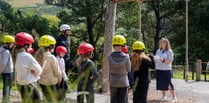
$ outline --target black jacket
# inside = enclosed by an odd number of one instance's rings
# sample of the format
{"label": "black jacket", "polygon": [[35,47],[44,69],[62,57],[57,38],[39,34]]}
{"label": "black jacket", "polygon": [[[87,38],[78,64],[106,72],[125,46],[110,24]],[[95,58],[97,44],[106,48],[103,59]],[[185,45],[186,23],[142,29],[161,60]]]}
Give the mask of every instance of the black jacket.
{"label": "black jacket", "polygon": [[66,36],[62,34],[60,35],[56,38],[56,45],[55,50],[56,48],[56,47],[60,46],[64,46],[67,50],[67,52],[64,57],[64,60],[69,60],[70,58],[70,52],[71,50],[70,49],[71,41],[69,36]]}
{"label": "black jacket", "polygon": [[90,59],[86,59],[88,60],[82,62],[78,68],[79,75],[78,79],[79,77],[79,84],[82,85],[88,85],[86,86],[90,85],[93,85],[93,82],[97,79],[98,75],[96,67],[94,63]]}
{"label": "black jacket", "polygon": [[[138,71],[134,71],[134,82],[138,84],[137,85],[136,89],[139,85],[141,87],[145,86],[149,83],[151,79],[149,73],[149,68],[150,68],[154,69],[155,63],[154,65],[154,61],[151,57],[151,61],[145,58],[142,58],[141,63],[141,64]],[[135,81],[138,80],[138,82]]]}

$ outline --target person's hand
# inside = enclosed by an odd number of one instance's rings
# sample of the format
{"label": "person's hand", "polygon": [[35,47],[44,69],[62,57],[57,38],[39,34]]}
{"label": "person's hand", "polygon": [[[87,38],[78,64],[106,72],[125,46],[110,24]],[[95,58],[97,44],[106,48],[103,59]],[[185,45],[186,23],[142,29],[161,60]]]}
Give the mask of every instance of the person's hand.
{"label": "person's hand", "polygon": [[131,93],[132,92],[132,88],[129,87],[128,89],[128,93]]}
{"label": "person's hand", "polygon": [[157,61],[161,59],[159,56],[154,56],[154,61]]}
{"label": "person's hand", "polygon": [[91,76],[90,78],[92,81],[93,77],[93,76]]}

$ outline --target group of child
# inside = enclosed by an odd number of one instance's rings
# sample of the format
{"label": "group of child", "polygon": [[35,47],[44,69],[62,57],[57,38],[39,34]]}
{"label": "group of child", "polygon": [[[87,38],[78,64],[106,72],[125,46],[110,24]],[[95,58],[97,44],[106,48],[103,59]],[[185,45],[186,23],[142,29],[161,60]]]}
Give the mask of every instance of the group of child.
{"label": "group of child", "polygon": [[[136,41],[133,43],[132,48],[133,53],[129,57],[128,53],[128,49],[126,45],[126,39],[121,35],[115,35],[113,38],[112,43],[114,50],[110,55],[109,53],[108,59],[110,71],[110,102],[113,103],[128,103],[128,92],[133,91],[133,103],[147,103],[147,100],[149,85],[151,79],[149,75],[149,68],[158,70],[157,71],[157,90],[161,90],[162,92],[162,96],[161,101],[167,101],[165,91],[170,90],[171,93],[173,98],[172,97],[172,102],[176,102],[177,100],[176,96],[174,92],[174,87],[172,83],[171,82],[171,67],[173,59],[173,54],[168,40],[164,38],[161,39],[160,42],[159,50],[164,51],[164,54],[159,55],[158,52],[155,56],[147,54],[145,54],[145,47],[144,43],[140,41]],[[160,43],[163,42],[163,44]]]}
{"label": "group of child", "polygon": [[[38,42],[39,48],[34,56],[30,54],[35,52],[31,49],[34,42],[34,38],[28,33],[24,32],[20,32],[15,35],[15,37],[6,34],[3,38],[4,45],[0,48],[1,58],[1,67],[0,69],[3,76],[3,94],[2,103],[8,103],[10,100],[10,92],[12,85],[12,76],[14,70],[16,84],[19,91],[21,95],[22,103],[38,103],[42,102],[42,100],[39,92],[39,84],[40,86],[44,99],[47,103],[62,103],[65,101],[65,97],[68,89],[68,77],[65,71],[65,63],[63,58],[67,50],[64,46],[59,46],[55,48],[56,42],[55,38],[49,35],[45,35],[41,36]],[[78,48],[78,53],[80,56],[77,60],[77,64],[79,71],[80,79],[78,85],[78,93],[81,92],[78,96],[78,103],[83,103],[83,95],[86,95],[82,91],[87,91],[88,94],[87,99],[92,103],[94,102],[93,83],[98,75],[96,68],[94,64],[90,59],[92,55],[94,48],[91,44],[87,43],[82,43]],[[15,67],[13,67],[13,61],[15,61]],[[9,50],[13,48],[12,52],[11,54]],[[53,54],[55,49],[56,56]]]}
{"label": "group of child", "polygon": [[[38,89],[37,83],[39,83],[46,102],[50,103],[55,102],[64,102],[66,94],[68,89],[68,85],[67,81],[68,79],[67,75],[65,71],[65,63],[63,58],[67,50],[64,46],[59,46],[55,48],[56,42],[55,38],[49,35],[44,35],[40,37],[38,44],[39,48],[34,55],[29,54],[35,52],[31,49],[34,42],[34,38],[28,33],[24,32],[20,32],[13,37],[9,35],[3,36],[3,41],[4,45],[0,49],[1,56],[0,71],[3,76],[3,98],[2,102],[8,103],[9,97],[12,84],[12,80],[13,70],[15,71],[15,78],[19,92],[20,92],[23,103],[38,103],[42,101]],[[147,103],[147,98],[150,79],[149,72],[149,68],[153,69],[156,67],[155,62],[161,65],[171,64],[172,59],[166,59],[167,55],[161,56],[165,58],[156,59],[157,56],[148,55],[144,53],[145,47],[144,42],[138,41],[134,42],[132,46],[132,50],[133,52],[130,56],[127,54],[128,50],[126,46],[126,39],[121,35],[117,35],[113,37],[112,43],[114,51],[108,55],[108,62],[110,71],[109,75],[110,89],[110,103],[128,103],[128,94],[129,90],[133,90],[133,103]],[[88,43],[81,43],[78,48],[77,54],[79,55],[78,59],[75,61],[79,73],[77,91],[78,92],[77,101],[79,103],[84,103],[84,97],[85,95],[88,103],[94,103],[94,92],[93,83],[96,79],[98,75],[96,67],[94,63],[91,59],[94,49],[92,45]],[[173,91],[173,86],[171,82],[171,78],[169,77],[164,87],[156,85],[159,90],[167,90],[171,88]],[[11,55],[9,50],[15,46]],[[15,61],[15,67],[13,67],[13,61]],[[158,79],[157,82],[160,80],[163,84],[163,80]],[[55,49],[56,56],[53,54]],[[164,97],[166,93],[162,92]],[[175,97],[174,91],[172,95]],[[170,69],[168,71],[170,74]]]}
{"label": "group of child", "polygon": [[110,70],[110,87],[111,103],[127,103],[128,101],[128,91],[130,87],[133,91],[133,103],[146,103],[147,99],[148,90],[149,84],[149,67],[154,68],[154,62],[152,56],[147,56],[144,52],[145,46],[143,42],[138,41],[134,42],[132,46],[133,54],[131,54],[130,58],[127,52],[127,47],[125,46],[126,42],[126,39],[121,35],[116,35],[115,37],[114,35],[112,42],[114,50],[108,57],[108,59]]}

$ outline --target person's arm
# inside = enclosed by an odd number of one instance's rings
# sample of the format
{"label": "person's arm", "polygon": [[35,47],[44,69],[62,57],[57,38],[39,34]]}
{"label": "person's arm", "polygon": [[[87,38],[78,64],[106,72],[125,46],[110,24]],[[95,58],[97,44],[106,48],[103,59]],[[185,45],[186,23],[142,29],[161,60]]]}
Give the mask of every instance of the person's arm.
{"label": "person's arm", "polygon": [[31,61],[32,59],[31,63],[31,67],[30,70],[31,68],[31,73],[34,75],[40,75],[42,71],[42,69],[40,65],[36,60],[36,59],[31,56]]}
{"label": "person's arm", "polygon": [[168,64],[172,63],[173,59],[173,54],[172,50],[169,50],[167,56],[169,57],[165,59],[162,58],[161,61],[163,63]]}
{"label": "person's arm", "polygon": [[128,60],[126,65],[127,67],[127,72],[130,72],[131,70],[131,63],[129,55],[127,53],[127,58]]}
{"label": "person's arm", "polygon": [[10,63],[7,63],[11,61],[9,61],[10,57],[9,51],[3,50],[5,51],[2,51],[0,55],[1,57],[2,62],[1,60],[0,63],[1,61],[0,66],[1,70],[0,68],[0,73],[4,71],[7,67],[7,65]]}
{"label": "person's arm", "polygon": [[[60,68],[57,60],[55,56],[52,55],[51,57],[52,58],[46,59],[50,61],[51,66],[54,72],[54,73],[58,80],[58,83],[60,83],[62,79],[62,76]],[[51,60],[49,60],[49,59],[50,59]]]}
{"label": "person's arm", "polygon": [[130,72],[128,72],[128,75],[129,83],[131,90],[133,88],[134,82],[134,72],[132,68]]}
{"label": "person's arm", "polygon": [[94,81],[97,79],[98,75],[96,67],[94,63],[92,62],[90,62],[90,66],[89,64],[88,69],[92,70],[90,71],[91,75],[90,74],[90,79]]}
{"label": "person's arm", "polygon": [[149,67],[153,69],[155,69],[155,63],[154,56],[150,54],[148,56],[150,59],[148,62]]}

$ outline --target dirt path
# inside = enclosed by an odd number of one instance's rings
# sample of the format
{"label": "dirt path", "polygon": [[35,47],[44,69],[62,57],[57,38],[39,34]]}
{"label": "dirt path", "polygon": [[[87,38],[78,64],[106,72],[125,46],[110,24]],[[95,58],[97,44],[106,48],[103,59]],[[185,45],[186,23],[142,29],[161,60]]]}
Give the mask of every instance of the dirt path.
{"label": "dirt path", "polygon": [[[178,103],[208,103],[208,100],[207,100],[209,93],[209,83],[205,82],[195,82],[189,81],[191,82],[186,82],[183,80],[174,79],[173,81],[178,100]],[[156,85],[155,87],[156,82],[154,79],[150,85],[149,96],[149,103],[162,103],[159,100],[159,99],[161,96],[161,92],[156,90]],[[169,92],[167,92],[168,97],[172,98],[171,97],[171,96]],[[169,103],[168,101],[167,103]]]}

